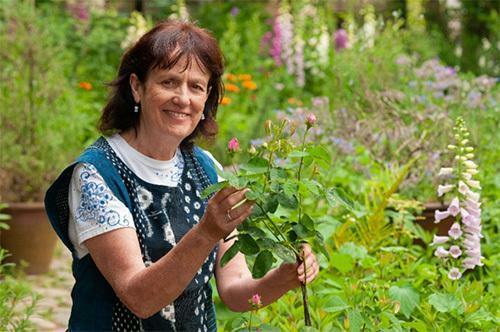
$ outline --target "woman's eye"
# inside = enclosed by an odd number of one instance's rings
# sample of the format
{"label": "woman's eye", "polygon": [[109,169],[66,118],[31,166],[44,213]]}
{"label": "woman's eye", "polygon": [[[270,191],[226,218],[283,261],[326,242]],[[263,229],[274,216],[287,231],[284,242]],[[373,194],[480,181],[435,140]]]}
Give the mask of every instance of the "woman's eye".
{"label": "woman's eye", "polygon": [[199,91],[204,92],[205,90],[205,88],[203,86],[199,85],[195,85],[195,89]]}
{"label": "woman's eye", "polygon": [[166,80],[162,82],[162,84],[169,87],[174,85],[174,81],[172,80]]}

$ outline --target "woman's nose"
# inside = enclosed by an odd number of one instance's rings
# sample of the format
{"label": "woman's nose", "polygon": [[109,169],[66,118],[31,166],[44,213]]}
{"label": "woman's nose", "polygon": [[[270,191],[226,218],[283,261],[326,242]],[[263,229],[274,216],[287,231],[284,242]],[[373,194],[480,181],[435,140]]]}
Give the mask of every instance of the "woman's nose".
{"label": "woman's nose", "polygon": [[173,101],[175,104],[181,107],[185,107],[189,105],[190,103],[190,97],[188,89],[186,87],[180,86],[176,91]]}

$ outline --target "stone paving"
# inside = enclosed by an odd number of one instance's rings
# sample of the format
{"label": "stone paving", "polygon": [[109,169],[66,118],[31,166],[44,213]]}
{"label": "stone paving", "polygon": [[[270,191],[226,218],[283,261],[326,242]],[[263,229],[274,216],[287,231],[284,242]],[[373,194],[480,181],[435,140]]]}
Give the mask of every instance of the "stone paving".
{"label": "stone paving", "polygon": [[66,330],[71,308],[71,291],[74,281],[71,271],[71,255],[60,241],[57,246],[49,273],[38,275],[30,275],[25,278],[30,284],[35,292],[39,294],[39,298],[34,313],[29,320],[33,323],[35,331],[50,331],[61,332]]}

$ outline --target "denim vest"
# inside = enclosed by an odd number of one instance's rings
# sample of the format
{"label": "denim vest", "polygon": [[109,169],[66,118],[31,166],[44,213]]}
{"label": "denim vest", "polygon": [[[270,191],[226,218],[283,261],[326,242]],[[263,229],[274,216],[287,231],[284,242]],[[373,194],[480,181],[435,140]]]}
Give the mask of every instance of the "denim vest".
{"label": "denim vest", "polygon": [[[183,292],[174,302],[147,319],[140,319],[123,305],[96,266],[89,254],[79,260],[68,235],[69,208],[68,201],[69,185],[75,165],[81,162],[92,164],[97,170],[113,193],[130,211],[133,217],[144,263],[147,266],[164,256],[202,218],[208,200],[200,198],[202,190],[217,181],[217,175],[213,161],[200,149],[196,147],[191,151],[182,151],[185,166],[180,181],[176,187],[161,186],[145,182],[136,175],[122,162],[102,136],[80,156],[75,163],[66,168],[46,193],[45,202],[46,210],[50,221],[57,234],[73,254],[72,270],[76,281],[71,294],[73,303],[69,325],[69,331],[216,331],[215,313],[212,298],[212,291],[209,281],[214,271],[217,246],[213,249],[196,275]],[[104,218],[102,222],[112,222]]]}

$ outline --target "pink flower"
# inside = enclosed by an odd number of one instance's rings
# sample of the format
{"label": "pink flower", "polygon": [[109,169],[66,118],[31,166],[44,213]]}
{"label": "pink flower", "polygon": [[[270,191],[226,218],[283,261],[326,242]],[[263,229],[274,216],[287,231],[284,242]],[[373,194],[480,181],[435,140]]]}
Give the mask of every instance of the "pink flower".
{"label": "pink flower", "polygon": [[466,195],[470,192],[470,190],[468,186],[462,181],[459,181],[459,185],[458,189],[461,194]]}
{"label": "pink flower", "polygon": [[453,216],[458,216],[456,215],[460,212],[459,201],[457,197],[454,197],[449,206],[447,211]]}
{"label": "pink flower", "polygon": [[347,32],[343,29],[338,29],[340,30],[335,31],[334,35],[335,47],[336,50],[340,50],[348,47],[348,36]]}
{"label": "pink flower", "polygon": [[446,258],[449,254],[449,252],[447,250],[440,246],[435,251],[434,255],[439,258]]}
{"label": "pink flower", "polygon": [[239,149],[239,143],[237,139],[237,138],[234,137],[229,141],[228,146],[228,150],[231,152],[237,152]]}
{"label": "pink flower", "polygon": [[448,235],[452,238],[456,240],[457,239],[463,234],[459,224],[455,222],[451,227],[449,231],[448,230]]}
{"label": "pink flower", "polygon": [[259,308],[262,306],[261,298],[259,294],[255,293],[249,301],[252,306],[253,307],[258,309]]}
{"label": "pink flower", "polygon": [[473,192],[469,190],[466,194],[465,194],[467,198],[473,201],[478,202],[480,197],[480,194]]}
{"label": "pink flower", "polygon": [[452,245],[449,250],[449,254],[454,258],[458,258],[462,253],[462,252],[459,246],[455,245]]}
{"label": "pink flower", "polygon": [[449,239],[449,237],[447,236],[440,236],[434,235],[433,239],[433,243],[432,241],[431,245],[441,244],[446,243]]}
{"label": "pink flower", "polygon": [[306,119],[306,124],[308,128],[312,127],[316,123],[317,119],[314,113],[309,113]]}
{"label": "pink flower", "polygon": [[455,267],[451,269],[448,274],[449,279],[453,280],[457,280],[461,278],[462,274],[458,269],[458,268]]}
{"label": "pink flower", "polygon": [[452,190],[455,187],[452,185],[439,185],[438,188],[438,195],[439,197]]}
{"label": "pink flower", "polygon": [[439,223],[442,220],[450,216],[450,212],[448,211],[442,211],[436,210],[435,213],[435,223]]}

